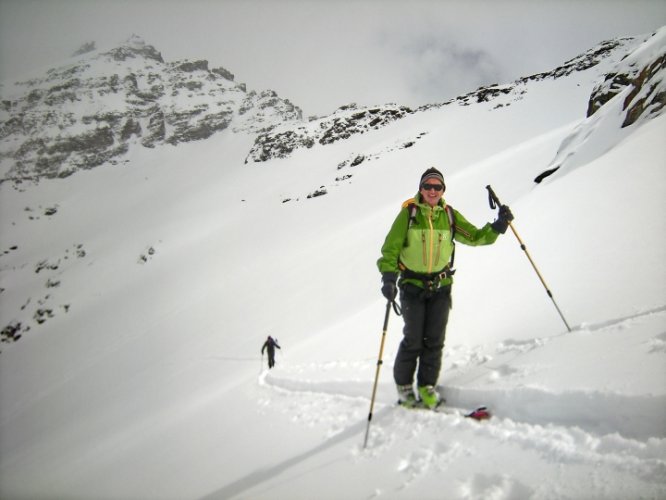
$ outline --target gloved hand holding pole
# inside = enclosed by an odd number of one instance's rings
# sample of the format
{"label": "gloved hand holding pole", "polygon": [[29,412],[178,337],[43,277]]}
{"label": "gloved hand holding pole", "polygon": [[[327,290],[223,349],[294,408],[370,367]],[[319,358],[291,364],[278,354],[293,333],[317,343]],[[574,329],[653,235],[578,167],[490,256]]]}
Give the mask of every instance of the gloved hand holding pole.
{"label": "gloved hand holding pole", "polygon": [[[508,221],[508,226],[512,231],[520,244],[521,248],[527,257],[553,303],[557,311],[564,323],[568,331],[571,332],[571,328],[562,313],[546,283],[542,275],[535,264],[525,245],[513,225],[512,220]],[[497,196],[490,185],[486,186],[489,193],[489,202],[491,209],[495,209],[496,207],[500,207],[500,215],[505,206],[501,204]],[[514,217],[511,214],[511,219]]]}

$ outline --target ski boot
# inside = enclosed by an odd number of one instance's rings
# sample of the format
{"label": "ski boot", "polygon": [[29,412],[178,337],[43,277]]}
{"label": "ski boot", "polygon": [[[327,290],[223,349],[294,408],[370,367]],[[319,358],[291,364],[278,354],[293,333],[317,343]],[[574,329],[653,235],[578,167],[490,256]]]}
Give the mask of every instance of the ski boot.
{"label": "ski boot", "polygon": [[398,404],[408,408],[412,408],[416,406],[418,402],[415,396],[414,391],[412,385],[397,385],[397,390],[399,398],[398,400]]}
{"label": "ski boot", "polygon": [[424,386],[419,386],[418,391],[422,404],[429,409],[433,409],[437,407],[440,403],[439,396],[433,385],[428,385]]}

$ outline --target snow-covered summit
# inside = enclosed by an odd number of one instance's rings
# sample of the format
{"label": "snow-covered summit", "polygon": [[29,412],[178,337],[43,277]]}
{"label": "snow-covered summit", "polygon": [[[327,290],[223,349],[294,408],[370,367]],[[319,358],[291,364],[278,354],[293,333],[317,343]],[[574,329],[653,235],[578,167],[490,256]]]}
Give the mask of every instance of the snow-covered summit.
{"label": "snow-covered summit", "polygon": [[130,148],[139,146],[151,148],[163,144],[175,144],[205,139],[222,130],[258,131],[286,121],[301,119],[301,109],[269,90],[260,92],[247,91],[245,84],[235,82],[234,75],[224,67],[210,68],[207,60],[165,62],[160,52],[139,37],[133,36],[124,43],[109,50],[86,50],[67,63],[50,69],[44,74],[4,88],[0,113],[0,172],[3,179],[51,177],[64,177],[82,169],[89,169],[109,162],[120,163]]}

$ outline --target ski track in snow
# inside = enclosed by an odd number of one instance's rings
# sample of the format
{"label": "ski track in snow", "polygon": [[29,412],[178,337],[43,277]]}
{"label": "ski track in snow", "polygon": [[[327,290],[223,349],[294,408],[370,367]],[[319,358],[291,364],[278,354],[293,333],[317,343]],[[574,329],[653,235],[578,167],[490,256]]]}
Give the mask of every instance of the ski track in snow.
{"label": "ski track in snow", "polygon": [[591,324],[584,323],[576,327],[575,330],[581,330],[596,331],[626,322],[631,320],[664,312],[666,311],[666,305],[658,307],[644,310],[631,315]]}
{"label": "ski track in snow", "polygon": [[[394,407],[392,403],[376,402],[371,425],[368,449],[362,450],[362,440],[368,410],[371,381],[310,381],[264,372],[259,378],[259,383],[273,392],[259,403],[268,408],[276,404],[275,395],[287,403],[282,409],[296,424],[327,427],[326,442],[331,446],[344,440],[349,442],[350,453],[357,462],[386,454],[392,448],[423,438],[428,442],[427,446],[413,446],[401,459],[396,469],[402,479],[401,489],[407,489],[410,485],[430,472],[442,472],[458,460],[474,453],[467,444],[471,437],[487,441],[489,446],[510,445],[533,452],[549,463],[583,466],[625,473],[661,489],[661,494],[666,494],[666,438],[649,437],[645,441],[623,437],[618,432],[600,435],[575,427],[541,421],[533,415],[526,421],[518,421],[496,413],[491,421],[477,422],[456,414],[406,410]],[[529,498],[533,491],[527,486],[512,477],[476,475],[460,486],[461,498]],[[308,372],[311,366],[296,366],[283,372]],[[378,391],[385,396],[387,390],[392,393],[393,388],[384,384]],[[317,450],[327,449],[324,443]],[[558,396],[543,394],[544,398]]]}
{"label": "ski track in snow", "polygon": [[[350,453],[357,462],[384,454],[400,442],[414,441],[421,437],[431,444],[426,447],[412,446],[395,467],[402,480],[399,490],[403,490],[430,471],[443,471],[460,459],[473,453],[466,444],[465,434],[498,445],[511,445],[533,452],[549,463],[580,465],[625,473],[653,486],[662,495],[666,495],[666,438],[660,410],[666,406],[665,396],[634,396],[594,391],[575,391],[555,392],[533,387],[517,387],[501,389],[485,388],[445,387],[444,391],[449,406],[469,409],[481,404],[488,404],[494,416],[491,421],[477,422],[456,414],[404,410],[393,406],[394,391],[393,384],[380,377],[367,450],[362,449],[361,440],[366,421],[375,366],[367,360],[354,362],[344,361],[281,366],[271,371],[265,370],[259,376],[259,386],[268,390],[259,404],[267,409],[277,407],[291,416],[293,422],[301,425],[327,427],[326,440],[331,445],[350,439]],[[458,486],[460,498],[527,498],[535,493],[534,489],[507,475],[489,475],[477,474]],[[521,355],[546,345],[560,336],[522,341],[506,341],[497,346],[497,353]],[[659,307],[630,316],[595,324],[580,325],[576,331],[597,332],[649,315],[663,313],[666,307]],[[466,362],[482,367],[494,359],[477,349],[467,354]],[[651,339],[652,350],[664,352],[666,345],[666,333]],[[492,368],[506,378],[516,371],[509,363]],[[357,379],[326,379],[327,371],[338,376],[343,372],[353,373]],[[617,408],[628,408],[627,414],[617,414]],[[597,483],[594,487],[601,492],[606,486]],[[384,492],[377,490],[374,496],[379,498]],[[647,415],[655,420],[646,422]]]}

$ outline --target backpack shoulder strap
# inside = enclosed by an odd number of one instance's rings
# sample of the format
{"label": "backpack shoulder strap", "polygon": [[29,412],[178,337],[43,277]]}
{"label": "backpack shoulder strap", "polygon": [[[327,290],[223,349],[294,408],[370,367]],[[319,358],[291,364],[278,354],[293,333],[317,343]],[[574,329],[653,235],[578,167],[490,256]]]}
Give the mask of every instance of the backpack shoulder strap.
{"label": "backpack shoulder strap", "polygon": [[[414,223],[416,219],[416,216],[418,209],[415,198],[410,198],[402,203],[402,208],[407,208],[409,216],[408,222],[408,226],[407,231],[411,228]],[[404,245],[407,246],[408,244],[407,233],[406,231],[405,236]]]}
{"label": "backpack shoulder strap", "polygon": [[402,203],[402,208],[408,208],[409,218],[408,228],[411,228],[416,219],[416,214],[418,210],[418,206],[417,206],[415,198],[411,198]]}

